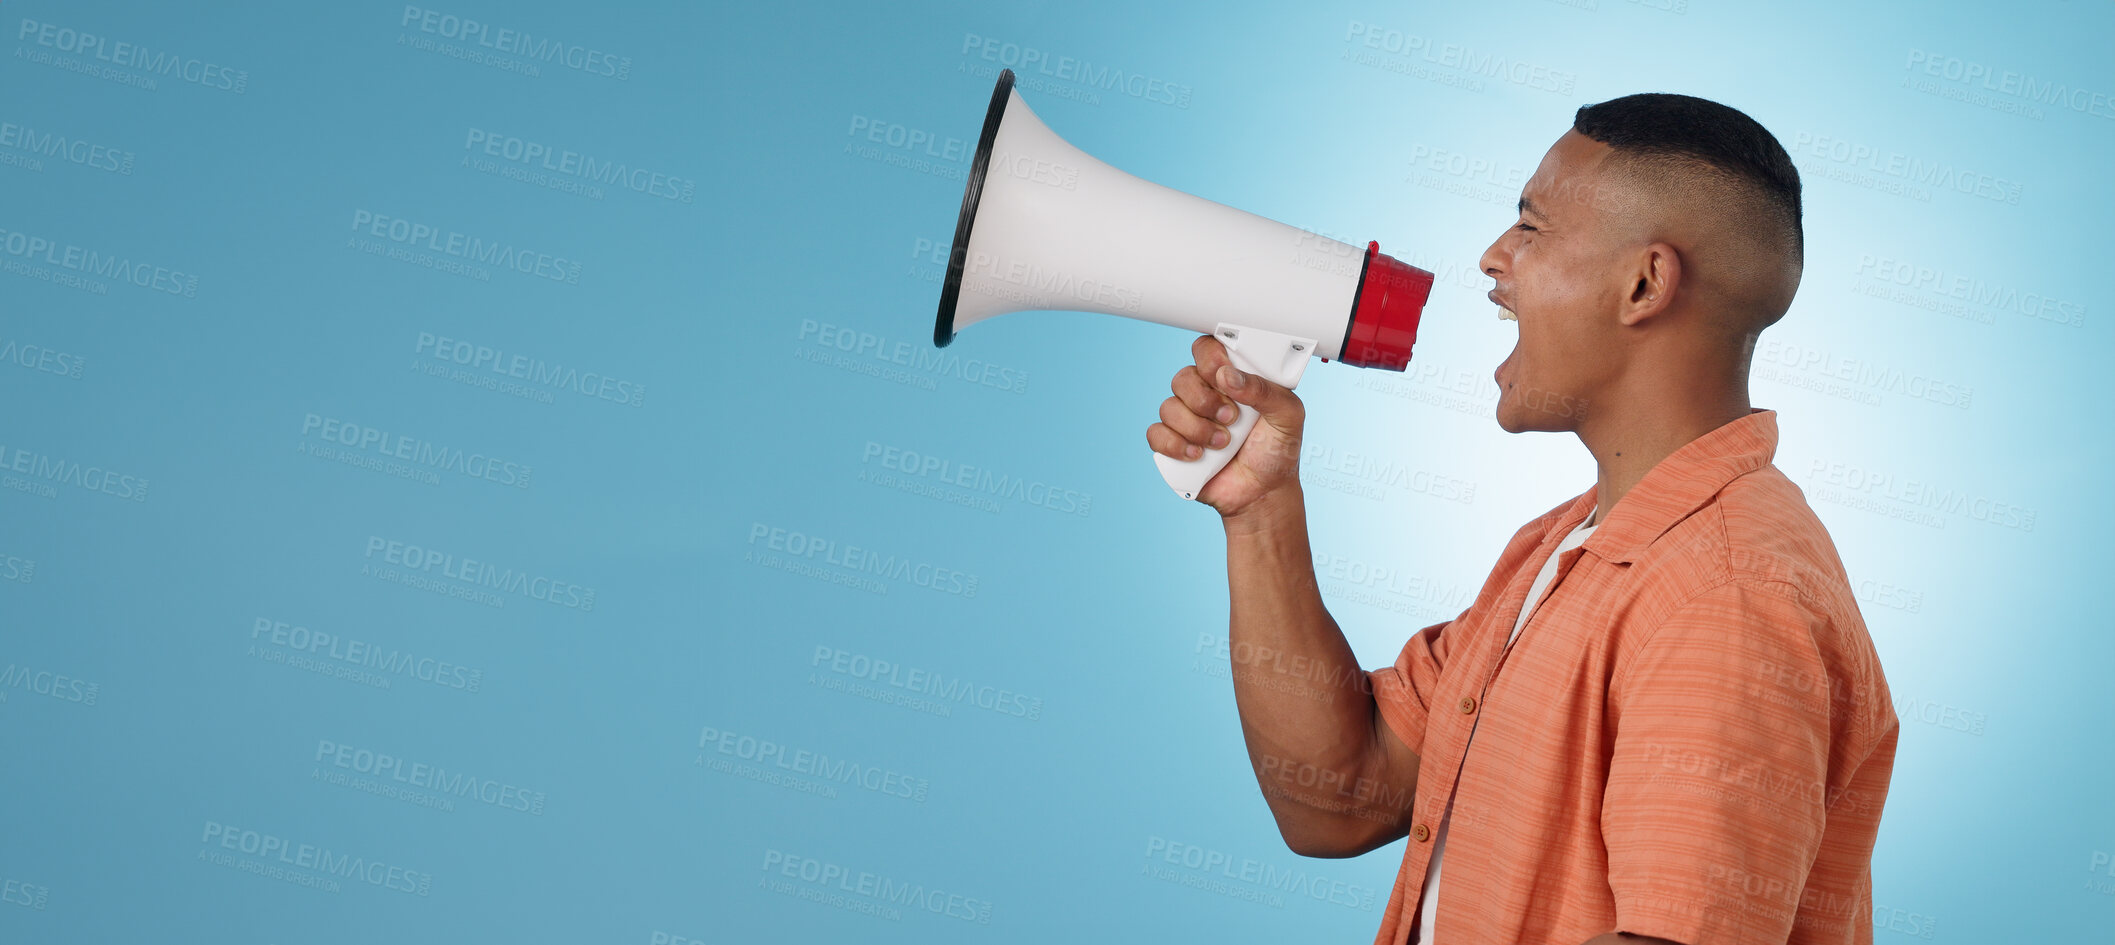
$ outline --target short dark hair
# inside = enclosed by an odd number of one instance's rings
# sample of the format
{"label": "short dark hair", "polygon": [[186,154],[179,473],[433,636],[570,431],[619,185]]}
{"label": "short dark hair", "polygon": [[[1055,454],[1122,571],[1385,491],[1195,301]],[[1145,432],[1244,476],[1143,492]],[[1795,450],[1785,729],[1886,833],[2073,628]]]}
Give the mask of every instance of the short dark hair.
{"label": "short dark hair", "polygon": [[1640,93],[1578,108],[1572,128],[1582,135],[1629,156],[1703,165],[1749,186],[1778,224],[1796,263],[1803,255],[1801,185],[1798,171],[1777,138],[1744,112],[1716,102],[1687,95],[1667,93]]}

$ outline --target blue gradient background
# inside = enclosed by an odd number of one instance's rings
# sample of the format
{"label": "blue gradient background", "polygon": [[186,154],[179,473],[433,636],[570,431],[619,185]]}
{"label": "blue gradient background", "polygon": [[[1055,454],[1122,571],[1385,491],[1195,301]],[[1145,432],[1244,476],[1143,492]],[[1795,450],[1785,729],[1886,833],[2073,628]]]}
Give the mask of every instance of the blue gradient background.
{"label": "blue gradient background", "polygon": [[[1754,399],[1782,413],[1778,465],[1809,491],[1847,561],[1905,721],[1875,865],[1876,940],[2107,942],[2115,907],[2110,620],[2101,601],[2110,330],[2106,274],[2115,7],[2100,3],[1850,5],[1518,0],[1482,5],[800,4],[742,8],[450,2],[434,9],[629,59],[622,79],[547,63],[533,76],[420,48],[398,4],[191,9],[120,3],[10,4],[0,121],[133,154],[128,174],[0,143],[0,229],[197,275],[192,299],[91,275],[102,291],[54,283],[11,248],[0,281],[0,625],[0,941],[356,942],[493,940],[546,942],[1367,941],[1379,921],[1401,846],[1349,861],[1304,861],[1283,849],[1246,765],[1225,668],[1223,546],[1212,514],[1168,495],[1141,437],[1190,341],[1174,329],[1071,313],[1011,315],[974,328],[936,359],[926,337],[967,161],[888,145],[890,128],[973,142],[1001,57],[1026,47],[1187,88],[1186,108],[1034,74],[1023,97],[1072,143],[1139,176],[1392,253],[1441,273],[1409,376],[1326,365],[1308,372],[1309,447],[1404,466],[1445,490],[1381,489],[1310,469],[1311,521],[1331,605],[1367,666],[1388,662],[1411,631],[1457,612],[1519,523],[1591,484],[1592,465],[1571,437],[1506,436],[1491,422],[1489,370],[1512,344],[1473,269],[1527,174],[1579,105],[1645,89],[1692,92],[1743,108],[1791,145],[1806,181],[1807,276],[1791,315],[1764,336]],[[348,249],[360,209],[578,260],[577,285],[499,269],[483,282]],[[617,160],[693,182],[689,203],[606,186],[598,200],[464,167],[471,128]],[[303,454],[310,413],[531,466],[526,489],[442,471],[433,485]],[[594,589],[592,610],[496,592],[496,608],[374,578],[370,538],[405,542]],[[638,407],[544,386],[548,402],[427,375],[422,332],[599,373],[645,389]],[[476,693],[373,670],[387,687],[290,667],[260,618],[476,668]],[[162,76],[151,90],[59,67],[27,19],[245,71],[241,94]],[[540,791],[540,814],[425,789],[423,804],[333,784],[328,741]],[[207,841],[217,823],[427,874],[426,895],[341,877],[335,893],[244,870],[271,862]],[[926,786],[922,802],[811,776],[745,777],[707,729],[859,762]],[[906,691],[830,671],[836,650],[1010,692],[1034,720],[952,701],[941,715],[886,701]],[[827,562],[775,568],[770,528],[973,577],[973,597],[884,576],[864,590]],[[792,855],[989,905],[983,922],[841,892],[834,903],[771,868]],[[1076,515],[884,468],[886,447],[1031,480],[1088,500]],[[1568,75],[1568,94],[1362,45],[1359,23]],[[1848,488],[1853,469],[2033,512],[2031,532]],[[1945,78],[1949,61],[2101,94],[2086,112]],[[1158,857],[1175,843],[1297,874],[1297,892],[1220,879]],[[1965,303],[1883,278],[1899,264],[1972,281],[2015,305]],[[148,481],[136,502],[37,473],[73,463]],[[840,331],[916,352],[908,367],[830,347]],[[1905,166],[1990,185],[2000,200],[1911,179]],[[1836,143],[1909,162],[1891,172],[1831,157]],[[2026,298],[2058,300],[2076,324],[2020,312]],[[1912,377],[1942,403],[1870,378]]]}

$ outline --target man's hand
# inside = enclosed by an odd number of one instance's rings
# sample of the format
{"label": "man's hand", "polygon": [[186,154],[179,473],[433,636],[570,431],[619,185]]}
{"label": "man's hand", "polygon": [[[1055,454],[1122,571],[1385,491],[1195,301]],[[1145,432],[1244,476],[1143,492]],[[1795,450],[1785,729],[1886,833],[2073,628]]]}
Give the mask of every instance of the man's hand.
{"label": "man's hand", "polygon": [[1194,364],[1178,370],[1171,384],[1172,395],[1161,404],[1160,421],[1148,427],[1147,440],[1154,451],[1181,460],[1196,459],[1205,448],[1216,448],[1230,442],[1227,424],[1235,418],[1236,401],[1257,408],[1260,419],[1233,460],[1203,488],[1197,499],[1228,518],[1237,517],[1270,496],[1297,485],[1297,466],[1305,408],[1292,390],[1234,368],[1221,341],[1205,334],[1192,344]]}

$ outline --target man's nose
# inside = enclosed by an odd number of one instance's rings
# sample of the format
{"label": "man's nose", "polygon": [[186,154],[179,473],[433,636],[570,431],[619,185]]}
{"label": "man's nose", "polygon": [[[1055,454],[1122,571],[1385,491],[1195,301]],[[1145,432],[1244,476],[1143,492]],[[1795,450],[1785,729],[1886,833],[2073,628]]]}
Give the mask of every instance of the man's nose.
{"label": "man's nose", "polygon": [[1506,257],[1502,250],[1506,238],[1502,235],[1485,250],[1479,260],[1479,268],[1485,274],[1496,278],[1505,272]]}

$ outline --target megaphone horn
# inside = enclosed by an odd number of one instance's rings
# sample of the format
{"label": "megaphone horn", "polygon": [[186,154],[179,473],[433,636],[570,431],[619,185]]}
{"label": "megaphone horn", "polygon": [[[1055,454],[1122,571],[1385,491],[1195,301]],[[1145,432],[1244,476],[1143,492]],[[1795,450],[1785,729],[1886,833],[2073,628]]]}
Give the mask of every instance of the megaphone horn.
{"label": "megaphone horn", "polygon": [[[1010,69],[1000,71],[965,188],[934,329],[935,346],[947,346],[961,329],[1001,313],[1031,310],[1073,310],[1105,313],[1214,334],[1225,344],[1235,367],[1290,388],[1297,385],[1311,357],[1400,372],[1407,365],[1434,275],[1379,252],[1377,241],[1360,248],[1132,176],[1101,162],[1058,137],[1021,101]],[[1254,408],[1242,405],[1228,444],[1187,462],[1154,454],[1165,481],[1184,499],[1193,499],[1241,448],[1258,417]]]}

